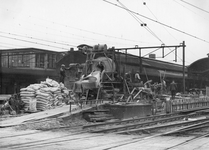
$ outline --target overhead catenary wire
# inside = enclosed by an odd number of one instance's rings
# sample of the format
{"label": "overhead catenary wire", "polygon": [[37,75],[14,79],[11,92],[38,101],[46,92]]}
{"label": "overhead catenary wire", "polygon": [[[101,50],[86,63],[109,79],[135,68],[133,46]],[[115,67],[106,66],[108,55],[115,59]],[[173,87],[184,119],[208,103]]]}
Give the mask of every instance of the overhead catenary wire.
{"label": "overhead catenary wire", "polygon": [[[144,4],[149,11],[154,17],[158,22],[159,20],[158,19],[151,10],[152,9],[148,9],[150,8],[148,7],[146,2],[143,2],[143,6]],[[178,41],[167,29],[163,26],[162,26],[168,34],[172,37],[177,41]],[[172,52],[174,51],[169,48],[170,50],[170,52],[163,57],[165,57],[171,53]]]}
{"label": "overhead catenary wire", "polygon": [[[5,47],[8,48],[14,48],[10,46],[8,46],[0,45],[0,47],[4,47],[5,49]],[[0,48],[0,49],[1,49],[2,48]]]}
{"label": "overhead catenary wire", "polygon": [[172,0],[175,2],[179,5],[181,5],[183,8],[188,10],[193,13],[199,17],[203,18],[205,20],[209,21],[209,19],[205,17],[203,16],[205,15],[201,15],[196,12],[190,8],[187,7],[189,6],[185,4],[181,4],[181,2],[176,1],[178,0]]}
{"label": "overhead catenary wire", "polygon": [[70,25],[66,25],[59,23],[57,23],[53,21],[47,21],[49,20],[40,19],[47,22],[52,22],[50,23],[60,25],[65,27],[74,29],[89,33],[102,36],[105,37],[117,39],[122,40],[134,42],[136,42],[145,43],[142,41],[140,41],[129,39],[118,37],[105,34],[100,33],[87,30],[75,27],[69,26]]}
{"label": "overhead catenary wire", "polygon": [[[120,40],[124,40],[132,42],[149,43],[147,42],[135,40],[132,40],[128,39],[120,38],[112,36],[99,33],[97,33],[90,31],[86,30],[73,27],[67,25],[63,25],[64,24],[57,23],[53,21],[53,22],[50,23],[57,24],[58,24],[63,26],[72,28],[83,31],[88,32],[93,34],[102,35],[106,37],[110,37],[120,39]],[[85,37],[85,41],[89,41],[90,38],[88,37],[86,37],[78,35],[73,34],[73,36],[79,36],[83,38],[84,39]],[[54,44],[57,44],[62,42],[52,41],[50,41]],[[28,37],[28,38],[36,40],[34,39],[38,39],[33,37]],[[62,31],[55,29],[52,30],[55,30],[61,33]],[[97,41],[98,43],[98,39],[92,39],[90,40]],[[36,25],[40,26],[44,27],[45,26],[41,25],[35,24],[34,25],[38,26]],[[53,29],[49,27],[48,27],[45,27],[47,29]],[[66,43],[62,41],[63,44],[68,45],[70,44],[64,44]],[[58,36],[63,36],[61,35],[55,35]],[[30,16],[29,16],[31,18],[35,18]],[[28,20],[27,23],[30,23]],[[50,33],[46,33],[44,34],[48,34]],[[17,24],[20,25],[20,23]],[[74,39],[74,38],[75,37],[71,38]],[[49,42],[48,39],[47,42]],[[41,38],[40,41],[42,40]],[[113,44],[112,40],[111,41]],[[129,45],[131,44],[126,44]],[[45,19],[44,21],[46,21]],[[116,43],[118,43],[117,41]],[[71,42],[72,44],[72,41]],[[124,43],[123,44],[124,46]]]}
{"label": "overhead catenary wire", "polygon": [[187,4],[193,7],[206,13],[209,13],[209,11],[203,9],[192,4],[183,0],[179,0],[181,1],[186,4]]}
{"label": "overhead catenary wire", "polygon": [[[75,36],[80,37],[80,40],[82,40],[82,42],[85,41],[91,41],[95,42],[93,43],[98,42],[99,40],[99,39],[90,38],[82,35],[83,36],[74,34],[64,31],[66,32],[63,32],[59,30],[53,28],[47,27],[46,27],[42,25],[34,24],[33,22],[33,25],[37,26],[41,26],[41,27],[49,29],[59,31],[57,32],[68,34],[67,36],[63,35],[57,35],[53,33],[44,33],[47,34],[54,35],[67,38],[71,38],[68,36],[71,35]],[[111,42],[114,40],[110,40],[110,38],[107,39],[110,41],[105,40],[101,40],[100,41],[104,42],[112,43],[114,44],[118,43],[122,45],[124,45],[124,43],[116,42]],[[135,42],[145,43],[149,43],[150,42],[141,41],[129,40],[125,40],[129,42],[134,42],[135,45]],[[72,40],[77,39],[79,39],[79,38],[72,37],[71,36]],[[130,44],[125,44],[128,45],[130,46]],[[21,27],[21,24],[17,24],[20,25]],[[35,31],[38,32],[40,31]],[[78,44],[80,44],[79,42]],[[72,44],[72,41],[71,42]]]}
{"label": "overhead catenary wire", "polygon": [[4,32],[2,31],[0,31],[0,33],[7,34],[15,36],[22,37],[30,39],[35,40],[46,42],[47,42],[55,44],[59,44],[67,46],[74,46],[76,45],[72,45],[58,42],[54,41],[47,40],[34,37],[30,36],[25,36],[17,34]]}
{"label": "overhead catenary wire", "polygon": [[[78,30],[80,31],[89,33],[102,36],[108,38],[112,38],[120,40],[122,40],[130,42],[135,42],[134,45],[137,41],[137,43],[145,43],[152,44],[150,43],[146,41],[142,41],[131,39],[130,39],[119,37],[114,36],[100,33],[87,30],[76,27],[71,26],[64,24],[53,21],[48,20],[37,17],[36,17],[29,15],[28,14],[28,18],[36,19],[40,20],[38,22],[42,21],[41,20],[52,24],[59,25],[64,27],[73,29]],[[91,38],[87,37],[86,37],[79,35],[74,34],[74,35],[72,33],[68,33],[68,34],[72,34],[73,36],[78,36],[83,38],[83,41],[85,37],[85,41],[87,41]],[[1,9],[5,9],[7,11],[13,11],[15,13],[16,11],[8,9],[3,8]],[[44,27],[43,25],[39,25],[36,23],[35,25],[33,22],[33,25],[40,26]],[[49,27],[45,27],[46,29],[53,29],[51,28]],[[98,39],[91,39],[93,40],[98,42]],[[52,30],[55,30],[61,32],[62,32],[62,31],[55,29]],[[24,22],[30,23],[30,21],[26,21]],[[20,23],[17,24],[20,25]],[[61,35],[56,35],[59,36]],[[112,40],[111,41],[113,44]],[[24,21],[23,19],[22,21]],[[65,31],[64,33],[66,33]],[[153,44],[155,43],[151,43]],[[102,41],[103,43],[103,40]],[[123,44],[124,46],[124,43]]]}
{"label": "overhead catenary wire", "polygon": [[[129,9],[127,9],[129,11],[133,13],[149,20],[164,26],[174,30],[181,33],[194,38],[204,42],[209,43],[209,41],[205,40],[201,38],[191,34],[183,31],[179,29],[173,27],[166,24],[150,18],[144,15],[138,13]],[[126,9],[122,7],[116,4],[106,0],[102,0],[105,2],[115,6],[122,9]]]}
{"label": "overhead catenary wire", "polygon": [[[143,6],[144,4],[149,11],[154,17],[158,22],[159,20],[158,19],[147,5],[147,3],[143,2]],[[178,41],[167,29],[163,26],[162,26],[168,34],[172,37],[177,41]]]}
{"label": "overhead catenary wire", "polygon": [[[164,42],[150,29],[147,25],[143,27],[156,38],[162,43]],[[141,20],[136,16],[129,11],[126,11],[139,23],[140,23],[141,26],[143,23],[143,21]],[[118,0],[117,1],[118,3],[127,10],[128,8]]]}
{"label": "overhead catenary wire", "polygon": [[[37,25],[38,24],[42,24],[43,23],[44,26],[45,25],[46,27],[47,23],[44,24],[45,23],[43,22],[41,23],[41,21],[36,20]],[[66,26],[64,22],[64,24],[61,23],[63,22],[61,22],[56,23],[55,21],[54,24],[58,24],[59,23],[62,24],[63,26],[69,27],[68,25]],[[57,33],[58,36],[61,35],[60,36],[64,34],[61,34],[58,32],[53,32],[53,31],[50,33]],[[56,27],[59,27],[55,29],[61,30],[62,33],[62,31],[59,26]],[[50,17],[44,19],[50,20],[52,19],[48,18]],[[44,30],[43,32],[47,32],[49,31]],[[49,26],[50,27],[52,27],[50,23]],[[26,33],[28,32],[24,32],[24,36]],[[141,19],[146,21],[145,18],[144,20],[143,18]],[[21,23],[23,22],[18,22],[18,24]],[[137,18],[141,18],[142,17],[137,16],[139,17]],[[85,35],[81,33],[80,35]],[[66,41],[64,39],[63,37],[63,41]],[[84,28],[82,28],[81,31],[84,31],[82,29]],[[87,41],[88,42],[87,38],[85,42]],[[30,26],[26,26],[24,27],[28,27]],[[36,28],[32,28],[30,29],[34,29]],[[61,38],[58,37],[58,38],[57,39],[59,38],[60,40]],[[79,30],[79,28],[76,29]],[[67,28],[66,31],[68,31]],[[71,32],[70,29],[69,32]],[[89,34],[91,32],[90,30]],[[32,19],[31,22],[32,24]],[[51,20],[54,21],[56,20]],[[114,41],[116,40],[111,40]],[[71,25],[70,23],[69,25]],[[49,33],[45,33],[47,34]],[[90,39],[89,37],[88,39]],[[124,43],[126,43],[125,41]],[[33,18],[33,15],[32,16]],[[21,18],[22,20],[22,17]],[[64,33],[64,30],[63,31]]]}
{"label": "overhead catenary wire", "polygon": [[8,46],[9,44],[9,46],[22,47],[27,47],[25,46],[16,44],[6,43],[4,42],[0,42],[0,44],[7,45]]}
{"label": "overhead catenary wire", "polygon": [[[147,27],[148,28],[146,28],[148,32],[149,32],[155,37],[163,44],[165,43],[152,31],[152,30]],[[136,16],[130,12],[128,11],[129,14],[133,17],[134,17],[135,20],[141,24],[143,24],[143,21],[141,20]],[[126,8],[127,11],[128,8],[118,0],[117,1],[122,7]],[[143,56],[144,57],[160,49],[159,47],[158,49],[151,52]],[[162,57],[165,57],[171,53],[173,52],[173,50],[169,50],[171,51],[164,56]],[[179,55],[178,58],[180,58]],[[156,16],[155,17],[156,19]],[[182,59],[181,60],[182,62]]]}
{"label": "overhead catenary wire", "polygon": [[1,37],[14,40],[20,41],[24,42],[31,43],[44,46],[56,48],[65,50],[69,50],[69,49],[61,47],[55,46],[50,45],[37,42],[30,41],[28,40],[20,39],[13,37],[6,36],[2,35],[0,35],[0,37]]}

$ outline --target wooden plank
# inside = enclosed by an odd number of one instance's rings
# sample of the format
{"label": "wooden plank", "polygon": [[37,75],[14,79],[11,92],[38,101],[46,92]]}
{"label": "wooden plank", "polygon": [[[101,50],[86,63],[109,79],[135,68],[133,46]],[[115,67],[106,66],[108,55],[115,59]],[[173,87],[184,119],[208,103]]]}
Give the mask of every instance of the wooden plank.
{"label": "wooden plank", "polygon": [[[0,127],[5,127],[18,125],[24,122],[32,120],[36,120],[45,118],[55,116],[59,114],[64,114],[68,112],[69,112],[69,107],[71,106],[67,105],[65,106],[53,109],[47,110],[40,112],[26,115],[18,117],[13,118],[6,120],[0,122]],[[73,105],[72,106],[72,110],[76,108],[77,107],[79,106]]]}

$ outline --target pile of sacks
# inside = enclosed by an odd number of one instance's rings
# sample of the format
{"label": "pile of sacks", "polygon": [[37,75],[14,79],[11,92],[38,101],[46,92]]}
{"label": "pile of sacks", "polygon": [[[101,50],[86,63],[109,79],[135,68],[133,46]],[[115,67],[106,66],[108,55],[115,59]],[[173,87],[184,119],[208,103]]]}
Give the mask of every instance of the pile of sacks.
{"label": "pile of sacks", "polygon": [[63,102],[66,97],[68,97],[69,93],[69,91],[64,86],[61,82],[59,85],[59,83],[51,79],[47,78],[46,81],[43,81],[39,84],[32,84],[25,88],[22,88],[20,91],[21,100],[25,103],[25,110],[33,111],[50,109],[55,107],[63,105]]}

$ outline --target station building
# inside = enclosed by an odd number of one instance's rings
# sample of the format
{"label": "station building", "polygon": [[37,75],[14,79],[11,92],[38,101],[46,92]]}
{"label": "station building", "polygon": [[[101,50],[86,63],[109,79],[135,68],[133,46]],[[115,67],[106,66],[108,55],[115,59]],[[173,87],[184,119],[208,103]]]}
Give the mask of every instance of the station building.
{"label": "station building", "polygon": [[13,49],[1,50],[0,53],[0,62],[1,60],[0,69],[0,94],[12,94],[18,92],[19,92],[20,88],[28,86],[29,84],[38,83],[41,81],[45,81],[47,77],[57,80],[59,75],[56,69],[56,63],[61,57],[62,56],[60,52],[55,52],[53,51],[34,48],[23,48],[19,49]]}
{"label": "station building", "polygon": [[209,53],[208,55],[207,53],[208,57],[202,58],[198,60],[197,60],[188,66],[189,76],[192,80],[190,81],[190,85],[191,83],[192,87],[197,88],[206,88],[204,87],[209,86]]}
{"label": "station building", "polygon": [[[16,92],[19,92],[20,88],[28,86],[29,84],[38,83],[45,80],[48,77],[57,81],[59,81],[59,70],[61,65],[64,64],[67,68],[71,63],[80,64],[85,64],[86,60],[86,55],[82,52],[78,50],[71,50],[67,52],[57,52],[48,50],[33,48],[22,48],[20,49],[9,49],[0,51],[0,94],[12,94]],[[159,82],[162,78],[169,84],[173,79],[178,85],[178,91],[182,91],[182,87],[183,69],[182,65],[175,64],[157,60],[154,58],[143,58],[140,60],[138,56],[135,56],[130,54],[126,55],[121,53],[116,53],[115,58],[115,62],[117,62],[120,72],[124,71],[124,65],[125,67],[125,72],[132,72],[139,71],[141,76],[142,80],[146,81],[151,79],[155,82]],[[208,57],[200,59],[194,62],[190,65],[185,67],[186,90],[193,87],[200,88],[204,88],[209,85],[209,58]],[[72,74],[76,74],[73,70]]]}

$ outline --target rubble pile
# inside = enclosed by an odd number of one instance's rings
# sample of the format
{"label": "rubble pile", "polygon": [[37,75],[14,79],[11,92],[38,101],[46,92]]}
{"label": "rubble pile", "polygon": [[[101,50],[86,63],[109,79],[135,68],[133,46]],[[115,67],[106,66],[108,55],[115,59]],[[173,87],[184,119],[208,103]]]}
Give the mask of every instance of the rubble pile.
{"label": "rubble pile", "polygon": [[32,84],[25,88],[22,88],[20,91],[21,100],[25,103],[25,110],[32,111],[38,111],[36,110],[42,111],[48,109],[54,108],[54,107],[63,105],[63,102],[66,97],[68,97],[69,92],[65,86],[61,83],[60,84],[57,82],[51,79],[47,78],[46,81],[43,81],[39,84]]}

